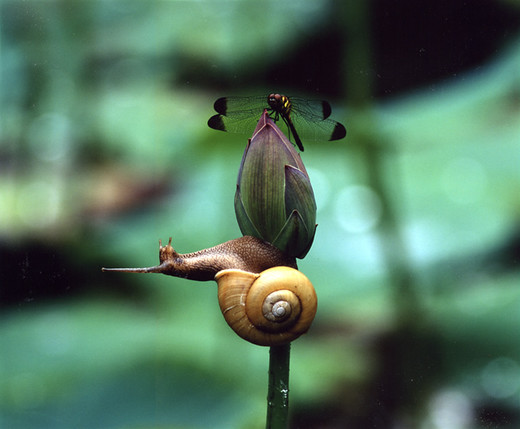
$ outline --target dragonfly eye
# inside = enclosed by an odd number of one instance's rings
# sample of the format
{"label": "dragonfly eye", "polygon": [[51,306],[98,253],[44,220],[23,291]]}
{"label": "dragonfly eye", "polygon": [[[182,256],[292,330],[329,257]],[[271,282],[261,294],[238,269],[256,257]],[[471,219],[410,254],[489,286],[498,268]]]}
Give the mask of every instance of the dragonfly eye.
{"label": "dragonfly eye", "polygon": [[285,98],[286,97],[279,94],[273,94],[275,93],[268,95],[268,103],[270,107],[276,111],[279,111],[283,106],[283,98]]}

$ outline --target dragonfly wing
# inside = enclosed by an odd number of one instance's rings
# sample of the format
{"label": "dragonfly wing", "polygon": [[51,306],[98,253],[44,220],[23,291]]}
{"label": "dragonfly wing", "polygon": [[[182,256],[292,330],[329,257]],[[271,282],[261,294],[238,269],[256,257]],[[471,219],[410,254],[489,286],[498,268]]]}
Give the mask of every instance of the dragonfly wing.
{"label": "dragonfly wing", "polygon": [[254,130],[260,118],[262,112],[254,111],[242,111],[233,113],[233,115],[228,116],[221,114],[212,116],[208,121],[208,126],[213,129],[230,132],[230,133],[247,134],[251,134]]}
{"label": "dragonfly wing", "polygon": [[327,140],[331,141],[343,139],[346,135],[346,129],[343,124],[340,123],[332,120],[326,120],[334,123],[334,127],[333,131],[330,135],[329,139]]}
{"label": "dragonfly wing", "polygon": [[[295,97],[290,97],[292,107],[290,118],[293,124],[293,130],[285,126],[284,121],[278,120],[277,125],[292,138],[295,133],[299,137],[315,140],[337,140],[345,137],[346,131],[343,125],[331,119],[327,119],[331,113],[331,107],[328,102],[320,100],[307,100]],[[242,134],[248,134],[252,133],[264,109],[269,109],[266,96],[254,96],[252,97],[225,97],[217,99],[213,107],[218,114],[211,117],[208,122],[208,126],[213,129]],[[302,148],[300,140],[296,138],[298,146]]]}
{"label": "dragonfly wing", "polygon": [[330,119],[321,120],[316,116],[304,116],[296,113],[291,116],[293,124],[299,135],[302,139],[306,139],[319,141],[338,140],[344,138],[346,135],[346,128],[340,123]]}
{"label": "dragonfly wing", "polygon": [[310,116],[319,118],[319,120],[323,120],[328,118],[331,114],[332,110],[330,105],[327,101],[321,100],[307,100],[295,97],[290,97],[291,102],[294,110],[305,116]]}
{"label": "dragonfly wing", "polygon": [[222,115],[229,116],[233,116],[235,113],[252,111],[254,112],[258,111],[262,112],[264,108],[268,108],[267,97],[260,97],[254,96],[252,97],[223,97],[216,100],[214,106],[215,111]]}
{"label": "dragonfly wing", "polygon": [[300,136],[312,140],[320,140],[324,141],[331,140],[338,140],[346,137],[346,130],[344,126],[338,122],[327,118],[331,115],[331,105],[327,101],[321,100],[308,100],[292,97],[292,110],[291,119]]}

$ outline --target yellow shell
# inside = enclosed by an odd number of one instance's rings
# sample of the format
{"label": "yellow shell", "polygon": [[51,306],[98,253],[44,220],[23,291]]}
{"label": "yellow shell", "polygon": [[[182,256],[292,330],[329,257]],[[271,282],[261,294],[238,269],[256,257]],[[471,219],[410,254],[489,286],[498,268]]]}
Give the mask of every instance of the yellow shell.
{"label": "yellow shell", "polygon": [[215,279],[218,284],[218,298],[220,307],[226,321],[233,330],[242,338],[257,345],[268,346],[286,344],[297,338],[308,330],[314,318],[317,307],[317,297],[314,289],[309,279],[298,270],[287,267],[279,266],[264,271],[259,274],[233,269],[222,270],[216,274]]}

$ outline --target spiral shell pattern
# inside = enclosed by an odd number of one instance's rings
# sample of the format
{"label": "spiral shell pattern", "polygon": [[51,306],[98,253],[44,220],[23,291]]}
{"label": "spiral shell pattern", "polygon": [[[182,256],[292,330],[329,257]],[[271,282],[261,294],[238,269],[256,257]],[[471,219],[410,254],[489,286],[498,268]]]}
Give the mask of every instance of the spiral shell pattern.
{"label": "spiral shell pattern", "polygon": [[218,284],[218,298],[220,307],[226,321],[233,330],[242,338],[257,345],[268,346],[285,344],[293,341],[308,330],[314,318],[317,307],[317,297],[314,289],[307,277],[297,270],[292,268],[280,266],[268,269],[258,274],[240,270],[231,269],[219,271],[215,277]]}

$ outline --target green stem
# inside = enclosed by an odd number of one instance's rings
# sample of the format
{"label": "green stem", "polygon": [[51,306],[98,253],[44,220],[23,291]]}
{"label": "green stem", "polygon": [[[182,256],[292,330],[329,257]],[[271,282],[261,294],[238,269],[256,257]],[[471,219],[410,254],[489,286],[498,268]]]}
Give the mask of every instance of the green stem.
{"label": "green stem", "polygon": [[275,346],[270,347],[269,370],[269,380],[267,402],[268,403],[266,429],[286,429],[288,425],[289,397],[289,375],[290,353],[290,344]]}

